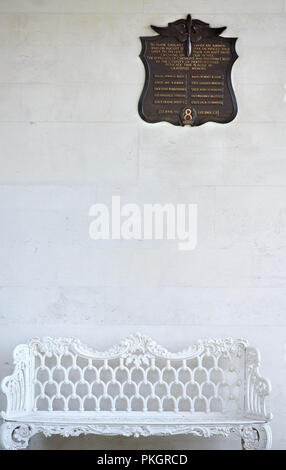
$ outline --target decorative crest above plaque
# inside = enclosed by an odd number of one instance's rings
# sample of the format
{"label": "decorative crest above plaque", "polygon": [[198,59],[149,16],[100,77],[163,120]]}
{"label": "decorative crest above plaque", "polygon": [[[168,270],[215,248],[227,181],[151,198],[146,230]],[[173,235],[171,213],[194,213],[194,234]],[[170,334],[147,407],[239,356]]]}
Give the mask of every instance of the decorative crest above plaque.
{"label": "decorative crest above plaque", "polygon": [[150,123],[165,121],[182,126],[198,126],[210,121],[221,123],[227,123],[233,120],[237,113],[237,105],[231,81],[231,74],[232,66],[238,56],[235,49],[236,38],[227,38],[219,36],[227,27],[211,28],[208,23],[195,19],[188,15],[186,19],[181,19],[171,23],[166,27],[150,26],[159,36],[141,37],[142,49],[140,56],[145,67],[145,82],[139,103],[139,115],[146,121]]}

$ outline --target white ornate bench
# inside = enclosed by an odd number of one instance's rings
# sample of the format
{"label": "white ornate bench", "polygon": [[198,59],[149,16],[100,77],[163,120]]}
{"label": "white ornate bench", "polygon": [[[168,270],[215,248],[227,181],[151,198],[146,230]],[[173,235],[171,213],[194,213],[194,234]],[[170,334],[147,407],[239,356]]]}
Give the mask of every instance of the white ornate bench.
{"label": "white ornate bench", "polygon": [[268,422],[271,417],[265,409],[265,397],[270,393],[270,384],[258,374],[259,354],[257,350],[248,346],[246,341],[229,339],[200,341],[188,349],[178,353],[171,353],[146,336],[137,334],[128,338],[106,352],[99,352],[89,348],[74,338],[55,338],[33,339],[27,344],[20,344],[14,351],[15,372],[3,380],[2,388],[7,398],[7,411],[2,413],[1,440],[4,448],[13,450],[27,448],[31,437],[38,433],[48,436],[58,434],[66,437],[84,434],[136,436],[187,434],[208,438],[215,435],[240,437],[243,449],[271,449],[271,432]]}

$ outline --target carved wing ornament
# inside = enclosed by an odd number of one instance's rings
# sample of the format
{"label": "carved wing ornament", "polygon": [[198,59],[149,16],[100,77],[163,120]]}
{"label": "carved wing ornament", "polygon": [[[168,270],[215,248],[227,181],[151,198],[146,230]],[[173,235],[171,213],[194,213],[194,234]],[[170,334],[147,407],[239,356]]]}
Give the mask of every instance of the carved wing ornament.
{"label": "carved wing ornament", "polygon": [[189,14],[186,19],[180,19],[174,22],[170,22],[167,27],[158,27],[151,24],[151,28],[160,35],[166,37],[173,37],[177,39],[180,43],[185,43],[185,52],[187,57],[190,57],[192,52],[192,42],[194,43],[198,42],[202,39],[206,39],[220,36],[220,35],[227,27],[211,28],[209,24],[197,19],[192,19],[191,15]]}

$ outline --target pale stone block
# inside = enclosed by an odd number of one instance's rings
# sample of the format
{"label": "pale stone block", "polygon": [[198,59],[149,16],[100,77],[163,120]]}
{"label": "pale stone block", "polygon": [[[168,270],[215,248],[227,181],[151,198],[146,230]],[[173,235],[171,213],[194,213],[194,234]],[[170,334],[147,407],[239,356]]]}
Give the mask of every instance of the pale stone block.
{"label": "pale stone block", "polygon": [[142,151],[140,155],[140,181],[148,183],[152,181],[154,185],[166,183],[176,186],[183,187],[191,185],[211,185],[242,186],[285,185],[286,171],[285,147],[264,147],[262,142],[261,144],[251,145],[242,145],[224,149],[214,148],[210,151],[204,149],[200,150],[196,148],[187,157],[186,155],[175,151],[171,154],[166,153],[164,156],[160,153]]}
{"label": "pale stone block", "polygon": [[[39,288],[14,286],[16,287],[3,287],[0,291],[0,302],[8,307],[0,313],[0,324],[26,324],[28,318],[31,323],[38,326],[43,324],[50,328],[58,322],[70,322],[74,325],[80,324],[83,329],[100,325],[137,325],[143,320],[150,325],[161,326],[168,319],[168,324],[176,326],[201,325],[221,326],[226,325],[234,327],[248,325],[285,326],[285,317],[284,313],[286,305],[285,288],[246,288],[242,289],[228,288],[205,288],[203,296],[201,288],[177,287],[146,287],[129,289],[129,287],[104,286],[96,287],[71,287],[65,286],[45,287]],[[154,299],[150,306],[150,298]]]}
{"label": "pale stone block", "polygon": [[[114,46],[129,47],[135,44],[139,45],[139,36],[144,23],[142,15],[128,13],[126,14],[114,14],[110,15],[96,14],[75,14],[61,15],[60,18],[58,35],[56,39],[59,44],[72,45],[83,45],[88,46],[92,45],[103,46],[107,48]],[[109,55],[108,49],[106,49],[106,54]]]}
{"label": "pale stone block", "polygon": [[[84,86],[78,86],[72,87],[72,91],[73,97],[71,101],[72,103],[71,117],[63,115],[66,108],[62,99],[62,106],[59,110],[59,116],[55,116],[54,120],[67,120],[83,122],[93,121],[106,122],[126,122],[135,123],[140,121],[137,109],[137,104],[139,97],[138,85],[118,83],[114,84],[104,83],[98,83],[93,85],[89,84]],[[60,89],[60,93],[63,89],[63,88]]]}
{"label": "pale stone block", "polygon": [[22,13],[5,15],[6,18],[13,18],[17,25],[10,40],[15,42],[19,45],[35,45],[43,47],[44,53],[49,48],[57,44],[60,30],[61,15],[36,13]]}
{"label": "pale stone block", "polygon": [[223,250],[206,250],[197,248],[194,252],[179,253],[174,256],[169,256],[167,268],[164,269],[163,275],[161,281],[161,285],[166,286],[173,286],[198,287],[202,288],[211,287],[247,287],[255,285],[254,280],[255,275],[253,267],[253,262],[248,250],[239,250],[235,249]]}
{"label": "pale stone block", "polygon": [[35,289],[19,287],[13,288],[3,288],[0,292],[0,299],[10,306],[9,310],[0,315],[0,324],[8,322],[16,324],[25,324],[27,320],[28,315],[36,326],[42,323],[48,326],[52,325],[56,322],[69,322],[71,315],[75,324],[86,324],[90,321],[100,324],[104,321],[105,316],[105,312],[108,307],[108,302],[106,298],[106,293],[104,289],[96,290],[89,289],[49,288],[41,288]]}
{"label": "pale stone block", "polygon": [[282,255],[285,246],[286,230],[286,187],[250,188],[243,187],[239,188],[223,188],[221,187],[216,189],[216,244],[218,248],[229,249],[248,249],[253,254],[268,255],[282,249]]}
{"label": "pale stone block", "polygon": [[[160,250],[139,250],[138,248],[126,247],[126,242],[121,243],[122,249],[112,248],[106,242],[102,242],[95,248],[89,240],[87,230],[86,239],[86,243],[81,245],[68,242],[66,235],[54,244],[52,236],[49,244],[47,243],[48,237],[46,236],[40,247],[34,242],[18,242],[17,247],[13,249],[11,245],[3,243],[6,252],[6,256],[2,263],[1,284],[13,286],[21,285],[26,286],[32,284],[36,287],[63,285],[83,287],[88,285],[100,288],[107,285],[114,286],[128,286],[157,285],[160,281],[163,271],[167,266],[167,259],[162,266],[161,260],[162,254]],[[54,218],[55,224],[58,218]],[[42,241],[44,236],[43,230]]]}
{"label": "pale stone block", "polygon": [[25,33],[27,36],[27,30],[21,30],[21,17],[26,15],[17,14],[13,13],[0,13],[0,30],[1,50],[4,46],[6,47],[13,44],[14,47],[18,45],[20,41],[24,41],[25,37]]}
{"label": "pale stone block", "polygon": [[275,46],[270,46],[266,45],[262,48],[259,46],[253,46],[248,44],[237,42],[237,51],[239,55],[239,59],[234,66],[233,73],[234,80],[233,83],[238,87],[240,83],[261,84],[280,84],[285,81],[285,68],[286,50],[284,44],[278,44]]}
{"label": "pale stone block", "polygon": [[[286,173],[286,161],[285,157],[286,147],[284,136],[286,131],[284,124],[262,123],[241,123],[244,117],[247,121],[248,112],[241,109],[241,113],[233,123],[223,126],[212,124],[207,124],[198,129],[177,129],[166,123],[149,126],[144,124],[140,127],[140,178],[144,181],[151,181],[155,184],[162,184],[162,181],[168,181],[179,187],[189,185],[262,185],[280,184],[284,185]],[[277,105],[277,109],[282,112],[284,108]],[[250,103],[251,113],[255,112]],[[247,102],[245,97],[245,107]]]}
{"label": "pale stone block", "polygon": [[108,54],[106,47],[99,44],[95,46],[90,46],[87,51],[86,46],[64,46],[57,49],[57,59],[56,80],[60,82],[90,82],[99,81],[105,83],[142,83],[142,68],[140,65],[139,55],[141,47],[139,41],[135,41],[129,47],[113,46],[108,47]]}
{"label": "pale stone block", "polygon": [[[271,147],[267,145],[263,146],[263,140],[260,144],[255,144],[251,146],[243,145],[234,148],[221,153],[221,165],[220,184],[228,186],[230,185],[249,186],[260,186],[285,185],[286,169],[285,146]],[[267,127],[264,131],[268,134]]]}
{"label": "pale stone block", "polygon": [[[120,47],[129,47],[133,45],[140,47],[140,43],[139,36],[144,34],[144,30],[149,23],[149,19],[144,20],[144,15],[135,13],[117,14],[108,15],[101,13],[69,13],[57,14],[35,13],[2,13],[0,16],[0,29],[1,47],[11,45],[40,46],[44,49],[48,47],[58,46],[85,46],[86,48],[90,46]],[[150,27],[148,33],[154,34]]]}
{"label": "pale stone block", "polygon": [[59,186],[47,185],[42,186],[36,185],[0,185],[0,211],[11,213],[18,212],[26,213],[43,212],[43,218],[47,211],[53,213],[55,212],[69,214],[76,213],[78,218],[79,215],[85,216],[87,214],[84,208],[93,204],[96,199],[97,193],[97,188],[95,184],[89,185],[63,185]]}
{"label": "pale stone block", "polygon": [[[37,260],[39,251],[39,261],[46,251],[52,251],[53,247],[64,247],[66,251],[70,248],[78,247],[83,249],[89,246],[88,228],[89,216],[88,218],[89,201],[80,208],[75,205],[74,211],[72,202],[75,198],[73,194],[70,204],[66,206],[65,210],[49,210],[44,206],[42,210],[38,209],[14,210],[10,209],[3,204],[4,208],[0,211],[5,231],[1,235],[1,242],[7,249],[12,251],[10,254],[13,258],[13,247],[23,248],[23,253],[30,251],[33,257]],[[34,191],[35,196],[41,191]],[[60,190],[56,192],[60,195]],[[19,260],[21,263],[21,256]]]}
{"label": "pale stone block", "polygon": [[255,147],[259,153],[262,146],[265,150],[280,149],[285,148],[285,137],[286,125],[282,123],[239,123],[235,120],[227,125],[221,125],[214,123],[209,123],[197,128],[178,128],[167,123],[161,123],[150,125],[143,123],[140,127],[140,159],[149,153],[148,159],[152,159],[151,155],[163,161],[169,158],[173,158],[175,163],[178,158],[192,163],[192,154],[199,154],[205,152],[211,160],[211,153],[220,151],[222,154],[231,156],[232,151],[240,148],[244,151]]}
{"label": "pale stone block", "polygon": [[45,47],[37,44],[27,45],[19,43],[16,45],[7,41],[0,49],[1,75],[0,81],[6,83],[15,82],[19,83],[28,82],[52,82],[55,80],[57,67],[57,50],[53,47]]}
{"label": "pale stone block", "polygon": [[[233,23],[235,20],[236,35],[238,38],[238,44],[253,46],[258,46],[261,50],[260,57],[264,58],[264,46],[271,47],[280,47],[286,44],[286,39],[284,34],[286,17],[284,13],[274,14],[265,14],[259,9],[252,13],[245,14],[243,12],[233,16]],[[229,28],[223,35],[227,35]]]}
{"label": "pale stone block", "polygon": [[0,84],[0,100],[2,104],[0,111],[0,121],[5,122],[85,122],[134,122],[139,121],[137,106],[139,91],[136,85],[95,83],[86,85],[76,84],[57,85],[47,84]]}
{"label": "pale stone block", "polygon": [[269,151],[276,148],[282,149],[285,148],[285,133],[286,127],[285,123],[271,123],[273,122],[263,123],[259,122],[253,123],[238,123],[238,121],[233,121],[232,125],[226,126],[216,127],[223,136],[223,141],[221,135],[217,136],[220,143],[222,143],[222,148],[233,147],[240,147],[244,143],[245,148],[252,147],[258,147],[262,146]]}
{"label": "pale stone block", "polygon": [[0,112],[0,121],[5,122],[27,122],[46,121],[63,120],[61,114],[63,107],[63,102],[66,101],[64,108],[66,115],[64,120],[71,120],[72,112],[75,104],[75,100],[71,100],[71,92],[70,87],[60,87],[56,88],[51,85],[25,84],[0,84],[0,98],[2,105]]}
{"label": "pale stone block", "polygon": [[[137,125],[125,124],[58,124],[0,124],[0,137],[2,149],[0,156],[1,165],[2,169],[0,179],[2,183],[9,182],[25,183],[30,182],[36,183],[71,182],[78,183],[99,182],[103,184],[107,182],[124,182],[133,181],[137,174]],[[112,168],[116,165],[116,173]]]}
{"label": "pale stone block", "polygon": [[286,120],[285,85],[283,81],[279,84],[258,85],[248,84],[242,84],[237,87],[236,94],[239,107],[239,112],[236,120],[240,122],[269,122],[273,123],[278,122],[285,122]]}
{"label": "pale stone block", "polygon": [[[184,187],[194,185],[208,185],[221,184],[223,180],[223,172],[229,160],[226,160],[220,149],[212,149],[211,155],[203,149],[201,150],[196,147],[191,150],[182,150],[179,144],[177,151],[174,145],[172,145],[173,152],[168,150],[167,146],[162,140],[162,150],[156,145],[149,147],[149,141],[142,145],[140,153],[139,171],[140,173],[140,181],[147,184],[151,182],[155,185],[169,184],[175,187]],[[192,132],[190,132],[190,142],[192,139]]]}
{"label": "pale stone block", "polygon": [[34,12],[57,13],[80,13],[84,12],[93,13],[130,13],[141,12],[143,8],[143,0],[119,0],[105,0],[104,2],[101,0],[61,0],[60,2],[57,0],[43,0],[39,1],[27,0],[1,0],[0,7],[0,11],[7,12]]}
{"label": "pale stone block", "polygon": [[99,45],[92,45],[87,48],[86,45],[57,45],[47,46],[36,43],[30,44],[12,44],[8,42],[0,49],[0,59],[2,64],[0,82],[5,83],[13,82],[20,83],[31,83],[80,82],[93,83],[97,81],[113,83],[115,82],[124,83],[141,83],[143,76],[143,68],[139,56],[141,48],[139,39],[129,46],[110,46],[108,54],[106,52],[106,47]]}
{"label": "pale stone block", "polygon": [[253,280],[253,285],[255,286],[267,288],[268,287],[286,287],[286,251],[284,246],[279,250],[273,251],[272,253],[258,254],[253,257],[253,269],[254,273]]}
{"label": "pale stone block", "polygon": [[[217,2],[212,2],[208,0],[197,0],[194,6],[195,10],[190,13],[197,14],[198,12],[207,13],[247,13],[245,12],[254,13],[252,12],[278,13],[283,11],[283,0],[275,0],[271,2],[258,0],[240,0],[239,2],[235,0],[221,0]],[[175,13],[180,12],[184,12],[188,13],[191,7],[185,0],[144,0],[144,11],[165,12]]]}

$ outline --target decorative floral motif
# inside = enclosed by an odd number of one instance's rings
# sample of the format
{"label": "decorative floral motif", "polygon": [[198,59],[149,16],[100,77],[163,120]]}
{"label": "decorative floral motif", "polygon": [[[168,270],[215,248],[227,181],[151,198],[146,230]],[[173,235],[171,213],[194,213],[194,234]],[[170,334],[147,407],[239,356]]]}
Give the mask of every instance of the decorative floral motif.
{"label": "decorative floral motif", "polygon": [[200,355],[204,350],[208,350],[212,354],[242,354],[248,343],[243,339],[235,340],[231,338],[221,339],[214,339],[200,340],[199,342],[180,352],[172,353],[165,348],[158,344],[152,339],[144,335],[138,333],[128,337],[108,350],[101,352],[88,347],[75,338],[56,338],[46,337],[41,340],[38,338],[31,340],[29,344],[31,347],[38,348],[42,352],[58,354],[64,354],[70,348],[76,352],[85,356],[99,359],[121,357],[126,357],[134,355],[141,355],[142,361],[145,355],[148,361],[150,356],[174,359],[188,359]]}
{"label": "decorative floral motif", "polygon": [[271,447],[271,437],[269,425],[252,425],[242,426],[237,424],[215,425],[172,425],[168,424],[152,425],[80,425],[75,426],[71,424],[59,425],[37,424],[32,426],[24,424],[20,425],[15,423],[4,423],[5,428],[2,434],[2,441],[4,448],[11,450],[23,449],[27,447],[32,436],[38,433],[42,433],[47,437],[54,435],[60,435],[64,437],[76,437],[82,435],[92,434],[109,436],[120,435],[127,437],[145,437],[157,435],[165,436],[167,435],[190,434],[194,436],[208,438],[215,436],[232,437],[241,437],[243,448],[247,450],[256,450]]}
{"label": "decorative floral motif", "polygon": [[255,389],[256,393],[260,396],[265,396],[269,395],[270,392],[269,385],[268,381],[259,377],[258,376],[255,385]]}
{"label": "decorative floral motif", "polygon": [[53,354],[61,355],[66,353],[70,348],[74,349],[78,347],[82,346],[80,341],[75,338],[68,338],[60,337],[56,338],[50,337],[45,337],[42,339],[36,338],[32,339],[29,343],[30,348],[35,352],[37,349],[42,352],[47,354],[49,356]]}
{"label": "decorative floral motif", "polygon": [[260,418],[262,417],[267,420],[269,420],[273,417],[271,413],[267,413],[266,409],[265,398],[269,395],[271,388],[270,382],[266,379],[262,378],[259,372],[260,358],[259,353],[257,349],[250,347],[246,347],[246,384],[247,390],[254,390],[255,394],[249,393],[246,394],[246,404],[247,416]]}
{"label": "decorative floral motif", "polygon": [[0,426],[1,432],[0,432],[2,444],[2,448],[9,450],[16,450],[23,449],[27,447],[30,439],[36,432],[32,425],[24,424],[9,422],[5,422]]}
{"label": "decorative floral motif", "polygon": [[[3,447],[8,448],[24,448],[34,434],[40,432],[46,435],[59,434],[66,437],[90,433],[108,435],[142,436],[176,434],[191,434],[203,437],[209,437],[216,434],[227,436],[239,432],[247,448],[255,447],[257,442],[257,433],[265,437],[266,442],[271,441],[271,434],[266,425],[258,428],[256,424],[243,427],[229,424],[222,425],[215,421],[210,424],[213,399],[220,400],[223,409],[227,410],[227,401],[231,401],[232,408],[243,419],[266,421],[272,416],[266,412],[265,399],[270,391],[270,383],[259,375],[259,355],[256,349],[248,347],[246,340],[235,340],[228,338],[224,340],[214,339],[203,340],[180,353],[171,353],[151,339],[139,333],[130,336],[117,345],[105,352],[98,352],[89,348],[75,338],[54,338],[34,339],[27,345],[19,345],[14,352],[15,368],[14,373],[3,380],[2,388],[7,397],[7,411],[1,415],[6,419],[1,428]],[[208,421],[206,425],[195,425],[196,413],[196,398],[186,395],[187,384],[197,382],[193,370],[200,371],[210,378],[212,368],[221,373],[224,386],[229,392],[227,398],[220,396],[205,397],[198,387],[198,398],[203,400]],[[116,399],[109,391],[109,384],[119,387],[118,397],[126,400],[128,416],[132,416],[134,398],[141,400],[144,420],[143,424],[128,424],[117,423]],[[189,411],[192,415],[193,425],[170,424],[170,418],[164,422],[165,408],[165,399],[174,404],[173,412],[176,417],[180,412],[180,399],[188,403]],[[66,411],[64,420],[61,425],[49,423],[49,417],[53,415],[53,398],[62,399]],[[37,413],[37,397],[45,399],[47,404],[44,423],[29,423],[28,416],[33,412]],[[82,415],[82,421],[77,425],[69,423],[70,398],[77,399]],[[105,420],[106,424],[98,425],[89,420],[94,419],[85,408],[85,398],[94,399],[94,408]],[[149,411],[148,399],[153,399],[157,401],[160,420],[157,424],[145,422]],[[85,370],[92,371],[96,378],[96,383],[103,387],[102,396],[98,397],[93,391],[85,375]],[[74,382],[67,379],[65,362],[62,357],[66,353],[73,362],[72,370],[78,375]],[[46,360],[51,354],[55,357],[57,365],[56,369],[62,378],[57,380],[53,375],[54,371]],[[114,358],[122,358],[120,369],[126,376],[123,382],[116,376]],[[70,384],[72,390],[69,396],[61,395],[60,383]],[[101,406],[101,397],[109,399],[113,413],[107,412]],[[124,393],[123,383],[131,385],[134,389],[131,396]],[[45,388],[46,382],[55,387],[54,395],[49,396]],[[179,397],[173,394],[171,384],[175,383],[181,390]],[[141,382],[149,387],[148,395],[141,394],[140,387]],[[45,372],[48,381],[39,379],[37,374],[40,369]],[[77,383],[86,388],[86,395],[82,396],[78,392]],[[82,367],[77,359],[87,358],[88,367]],[[227,366],[220,365],[220,357],[228,356]],[[155,381],[150,379],[148,374],[156,370],[158,376]],[[16,423],[11,421],[17,415],[25,422]],[[232,371],[230,382],[226,382],[226,372]],[[141,378],[133,378],[132,371],[140,372]],[[166,379],[163,371],[171,373],[172,379]],[[103,379],[101,373],[109,373],[110,379]],[[159,394],[156,387],[157,383],[164,388]],[[187,374],[188,379],[181,379],[181,372]],[[26,377],[34,377],[33,382],[27,382]],[[36,382],[39,390],[32,394]],[[163,359],[155,363],[154,358]],[[245,403],[245,408],[241,409],[241,403]],[[34,371],[29,370],[34,363]],[[36,361],[31,361],[32,354]],[[27,423],[23,420],[27,415]],[[33,395],[34,403],[30,402]]]}
{"label": "decorative floral motif", "polygon": [[226,356],[235,355],[240,358],[248,344],[247,340],[241,339],[235,340],[231,338],[227,338],[225,339],[213,339],[201,340],[200,342],[203,346],[205,350],[209,352],[209,354],[218,355],[222,354]]}
{"label": "decorative floral motif", "polygon": [[16,428],[13,435],[14,439],[19,441],[24,440],[30,437],[31,431],[31,429],[28,425],[24,424]]}
{"label": "decorative floral motif", "polygon": [[248,426],[249,427],[243,427],[241,430],[241,437],[243,442],[243,446],[245,450],[257,450],[258,446],[258,435],[259,437],[257,430],[252,427]]}
{"label": "decorative floral motif", "polygon": [[69,350],[73,351],[85,357],[89,357],[95,359],[110,359],[119,357],[126,358],[128,362],[137,365],[143,363],[148,364],[151,357],[157,357],[173,359],[188,359],[197,356],[203,352],[203,346],[200,344],[196,344],[183,351],[176,353],[172,353],[158,344],[150,338],[144,335],[138,333],[128,337],[120,343],[105,351],[98,351],[93,349],[82,343],[76,338],[60,338],[44,337],[41,341],[38,337],[30,341],[29,345],[34,351],[38,349],[42,352],[48,355],[55,354],[64,354]]}
{"label": "decorative floral motif", "polygon": [[244,426],[240,428],[240,434],[242,441],[242,445],[244,450],[255,450],[270,449],[272,444],[272,437],[270,428],[268,424],[261,424],[263,425],[255,424]]}
{"label": "decorative floral motif", "polygon": [[251,367],[255,366],[258,367],[260,359],[259,356],[257,349],[249,347],[248,347],[246,351],[246,361],[247,367]]}

